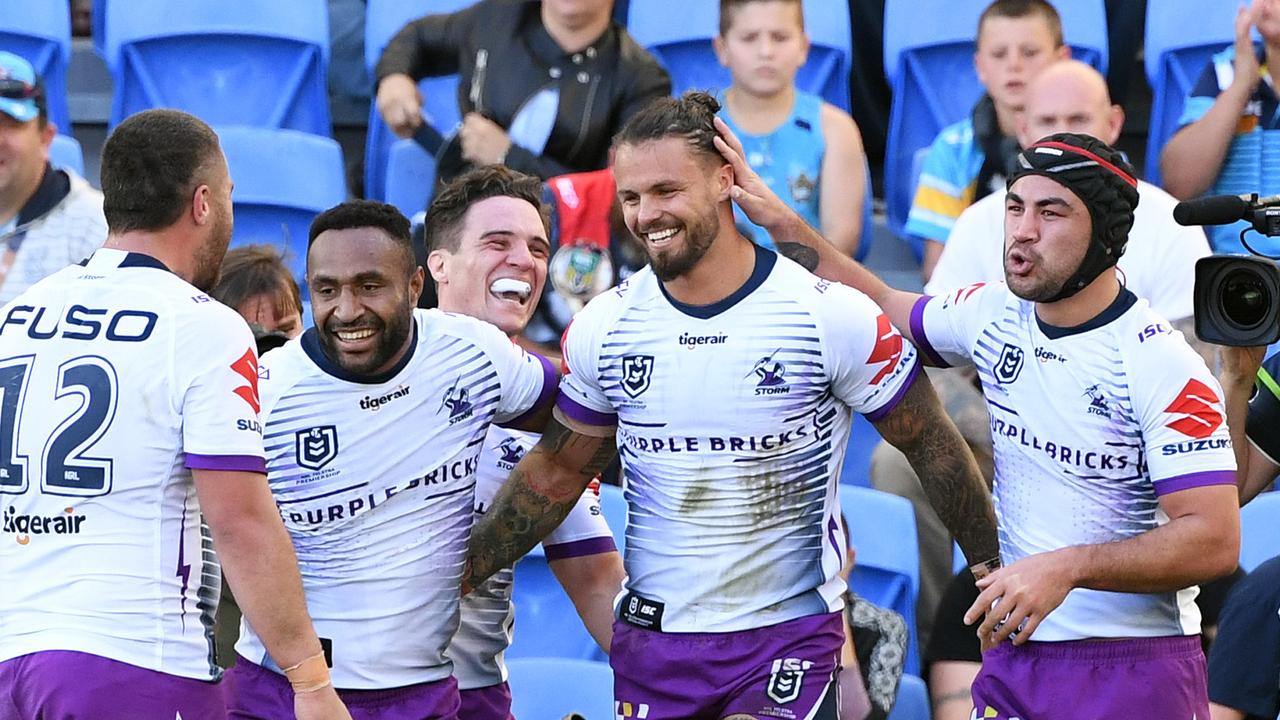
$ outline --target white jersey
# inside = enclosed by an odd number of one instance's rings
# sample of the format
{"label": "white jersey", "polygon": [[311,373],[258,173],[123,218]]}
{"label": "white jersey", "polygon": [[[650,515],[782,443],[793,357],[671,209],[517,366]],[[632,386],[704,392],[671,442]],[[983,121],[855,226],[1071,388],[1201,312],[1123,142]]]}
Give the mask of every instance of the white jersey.
{"label": "white jersey", "polygon": [[[511,643],[514,608],[511,600],[514,571],[511,567],[496,573],[462,599],[460,624],[447,653],[453,664],[454,676],[462,690],[488,687],[507,681],[507,672],[502,655]],[[546,558],[551,561],[616,551],[611,532],[601,513],[598,480],[593,482],[560,526],[542,541]],[[475,495],[475,515],[483,515],[521,457],[536,444],[539,435],[495,426],[490,430],[481,455]],[[574,622],[573,618],[565,618],[563,622]]]}
{"label": "white jersey", "polygon": [[757,247],[755,272],[743,287],[718,304],[693,307],[675,302],[648,268],[593,301],[575,319],[565,337],[566,372],[558,407],[570,420],[596,425],[616,424],[629,508],[625,561],[628,578],[619,611],[624,620],[643,627],[672,632],[729,632],[768,626],[804,616],[839,611],[845,586],[837,574],[845,556],[836,486],[854,409],[876,419],[892,409],[920,371],[915,352],[869,299],[853,289],[816,278],[791,261]]}
{"label": "white jersey", "polygon": [[[1148,301],[1155,312],[1175,322],[1192,316],[1196,261],[1211,254],[1203,228],[1177,225],[1171,217],[1177,201],[1164,190],[1140,180],[1138,186],[1140,201],[1134,212],[1134,220],[1125,251],[1118,263],[1125,286],[1139,297]],[[1005,193],[993,193],[965,209],[956,221],[925,290],[929,295],[940,295],[980,282],[1002,282],[1004,278],[1004,237]]]}
{"label": "white jersey", "polygon": [[[554,368],[544,359],[524,352],[493,326],[465,316],[416,309],[413,344],[398,365],[378,377],[351,376],[324,356],[316,329],[264,356],[260,372],[268,479],[297,554],[310,616],[331,657],[333,683],[341,689],[385,689],[441,680],[451,675],[444,651],[457,626],[461,576],[472,525],[473,498],[482,444],[491,423],[511,421],[553,398],[557,380]],[[246,620],[235,650],[249,661],[279,671]]]}
{"label": "white jersey", "polygon": [[258,417],[257,366],[251,333],[240,317],[144,255],[100,248],[83,266],[71,266],[40,282],[0,310],[0,478],[0,660],[49,649],[79,651],[173,675],[208,680],[216,677],[211,630],[220,587],[220,572],[202,524],[191,468],[264,472],[263,449]]}
{"label": "white jersey", "polygon": [[[1126,289],[1099,317],[1075,329],[1055,328],[1037,320],[1033,303],[1015,297],[1004,284],[970,286],[943,297],[920,299],[911,316],[911,331],[923,353],[942,363],[972,361],[976,367],[989,410],[995,462],[994,500],[999,522],[1001,554],[1004,563],[1068,546],[1120,541],[1153,529],[1169,521],[1157,503],[1162,495],[1205,485],[1235,483],[1235,464],[1218,383],[1182,336]],[[1195,587],[1176,592],[1137,594],[1076,589],[1035,629],[1034,640],[1057,641],[1088,638],[1188,635],[1200,632]]]}

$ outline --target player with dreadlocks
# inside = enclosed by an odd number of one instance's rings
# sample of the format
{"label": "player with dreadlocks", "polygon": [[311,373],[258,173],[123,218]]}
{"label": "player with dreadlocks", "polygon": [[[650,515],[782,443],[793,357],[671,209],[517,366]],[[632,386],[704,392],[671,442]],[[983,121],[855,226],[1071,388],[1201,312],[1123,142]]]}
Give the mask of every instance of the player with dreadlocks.
{"label": "player with dreadlocks", "polygon": [[[1114,266],[1124,250],[1138,197],[1133,169],[1119,152],[1090,136],[1063,133],[1042,139],[1021,152],[1007,185],[1003,284],[976,285],[937,298],[896,291],[813,236],[803,240],[817,274],[851,284],[875,299],[934,365],[974,362],[990,412],[996,467],[994,488],[1003,565],[980,578],[981,595],[966,614],[985,644],[983,669],[972,687],[976,717],[985,719],[1107,717],[1209,717],[1199,615],[1193,602],[1199,584],[1232,571],[1238,559],[1239,528],[1233,459],[1218,382],[1179,334],[1122,284]],[[717,145],[737,172],[734,198],[775,233],[802,240],[799,226],[742,163],[730,135]]]}

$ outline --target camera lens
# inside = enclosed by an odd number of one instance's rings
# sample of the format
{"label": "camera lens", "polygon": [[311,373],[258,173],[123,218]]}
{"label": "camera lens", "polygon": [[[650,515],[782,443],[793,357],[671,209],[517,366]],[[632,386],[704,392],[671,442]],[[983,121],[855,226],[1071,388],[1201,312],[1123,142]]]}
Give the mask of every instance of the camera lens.
{"label": "camera lens", "polygon": [[1228,320],[1242,327],[1252,327],[1258,325],[1265,319],[1272,302],[1272,298],[1261,278],[1253,271],[1242,269],[1237,269],[1228,274],[1222,284],[1222,309]]}

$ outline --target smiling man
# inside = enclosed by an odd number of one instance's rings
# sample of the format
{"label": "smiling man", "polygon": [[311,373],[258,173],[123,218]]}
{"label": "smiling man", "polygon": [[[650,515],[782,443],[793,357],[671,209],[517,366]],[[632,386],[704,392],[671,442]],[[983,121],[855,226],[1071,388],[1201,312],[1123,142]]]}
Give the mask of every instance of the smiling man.
{"label": "smiling man", "polygon": [[[455,720],[460,701],[445,650],[458,624],[461,575],[470,531],[480,447],[493,422],[534,429],[544,424],[557,383],[554,368],[544,359],[525,353],[493,326],[467,317],[414,308],[425,278],[414,260],[408,220],[389,204],[354,200],[323,212],[311,225],[307,273],[315,324],[298,339],[265,356],[259,371],[269,483],[297,551],[307,602],[332,670],[333,684],[358,717],[374,720]],[[242,660],[227,674],[229,718],[291,719],[285,678],[264,651],[255,628],[245,624],[236,649]]]}
{"label": "smiling man", "polygon": [[651,266],[591,301],[568,330],[564,342],[566,373],[554,420],[514,470],[474,533],[470,577],[474,583],[507,566],[560,523],[593,477],[620,448],[629,509],[625,586],[610,652],[616,700],[648,720],[795,717],[835,720],[838,706],[835,678],[843,637],[841,614],[845,585],[837,574],[846,557],[836,487],[853,411],[863,413],[913,460],[941,513],[975,563],[998,553],[991,503],[973,459],[919,369],[915,352],[865,295],[815,277],[794,262],[750,243],[736,231],[730,200],[734,174],[714,147],[716,101],[704,92],[656,100],[631,119],[616,138],[615,175],[627,228],[643,241]]}
{"label": "smiling man", "polygon": [[[433,201],[425,225],[432,247],[427,264],[436,283],[440,309],[486,320],[510,336],[521,334],[532,315],[546,283],[550,250],[548,213],[541,201],[542,185],[538,179],[500,166],[486,166],[469,171],[445,186]],[[448,652],[463,701],[459,717],[468,720],[509,720],[511,700],[503,654],[512,641],[513,607],[511,601],[514,571],[508,566],[463,598],[461,623]],[[612,604],[623,579],[622,562],[600,509],[598,484],[593,484],[573,507],[565,521],[542,542],[548,564],[600,646],[608,652],[612,634]],[[537,442],[537,434],[495,426],[490,429],[482,449],[475,496],[476,517],[483,516],[513,465]]]}

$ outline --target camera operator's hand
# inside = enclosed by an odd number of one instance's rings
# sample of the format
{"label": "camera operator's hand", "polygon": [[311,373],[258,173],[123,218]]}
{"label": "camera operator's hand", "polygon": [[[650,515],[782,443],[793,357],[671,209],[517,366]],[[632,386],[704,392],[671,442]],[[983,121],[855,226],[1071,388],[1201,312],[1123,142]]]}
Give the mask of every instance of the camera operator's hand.
{"label": "camera operator's hand", "polygon": [[1221,372],[1220,379],[1226,392],[1228,384],[1234,384],[1244,387],[1247,393],[1251,391],[1258,371],[1266,354],[1267,346],[1237,347],[1220,346]]}
{"label": "camera operator's hand", "polygon": [[1223,388],[1226,417],[1237,465],[1237,487],[1239,491],[1241,505],[1246,503],[1274,478],[1263,455],[1252,448],[1246,433],[1246,425],[1249,412],[1249,405],[1258,372],[1267,350],[1267,346],[1233,347],[1221,346],[1220,350],[1221,372],[1219,378]]}
{"label": "camera operator's hand", "polygon": [[1235,21],[1235,38],[1234,77],[1231,85],[1237,85],[1251,93],[1260,81],[1260,64],[1256,55],[1250,33],[1255,24],[1259,6],[1262,0],[1255,0],[1250,7],[1240,6]]}

